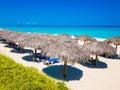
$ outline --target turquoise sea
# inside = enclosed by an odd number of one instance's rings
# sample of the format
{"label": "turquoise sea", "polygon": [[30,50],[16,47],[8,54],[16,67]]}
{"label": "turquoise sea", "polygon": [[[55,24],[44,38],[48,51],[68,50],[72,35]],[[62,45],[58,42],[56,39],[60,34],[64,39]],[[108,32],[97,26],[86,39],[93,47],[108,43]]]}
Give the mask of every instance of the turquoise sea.
{"label": "turquoise sea", "polygon": [[1,28],[12,30],[14,31],[25,32],[38,33],[38,32],[42,33],[57,34],[64,34],[75,35],[79,35],[86,34],[96,38],[108,38],[116,36],[120,36],[120,27],[48,27],[32,26],[6,26],[8,27],[3,26],[5,27],[0,27]]}

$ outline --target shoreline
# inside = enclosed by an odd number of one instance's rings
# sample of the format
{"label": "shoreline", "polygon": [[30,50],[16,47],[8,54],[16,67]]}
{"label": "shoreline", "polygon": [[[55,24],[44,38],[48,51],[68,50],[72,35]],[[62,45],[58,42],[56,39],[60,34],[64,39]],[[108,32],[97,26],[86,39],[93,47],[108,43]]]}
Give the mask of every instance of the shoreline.
{"label": "shoreline", "polygon": [[[98,41],[103,41],[107,39],[105,38],[94,37],[92,37],[94,38]],[[30,34],[34,33],[32,34],[38,33],[40,32],[33,32],[35,33],[31,32],[23,32],[26,33],[32,33]],[[70,38],[75,38],[75,36],[73,35],[69,35],[72,37]],[[56,36],[60,34],[52,34]],[[0,30],[5,30],[2,28],[0,28]],[[50,34],[48,33],[42,33],[45,34]],[[8,30],[7,28],[6,30]],[[11,31],[12,31],[12,30],[11,29]],[[18,32],[18,31],[17,30],[17,32]]]}
{"label": "shoreline", "polygon": [[[101,29],[99,27],[95,29],[93,28],[94,29],[87,28],[86,30],[83,26],[83,28],[77,28],[73,27],[72,29],[72,27],[68,28],[70,27],[66,28],[68,27],[64,28],[64,26],[62,30],[62,28],[50,27],[51,28],[47,27],[49,28],[45,27],[14,27],[8,28],[10,27],[4,27],[6,28],[2,27],[2,29],[0,26],[1,30],[7,29],[6,30],[16,31],[19,32],[34,33],[40,33],[40,32],[44,34],[67,34],[71,36],[76,36],[85,35],[85,34],[95,38],[104,38],[105,39],[117,36],[120,36],[120,31],[119,33],[120,28],[116,29],[104,29],[105,28]],[[97,29],[100,30],[96,32]],[[108,31],[110,30],[111,32]],[[94,33],[91,33],[92,32]],[[113,33],[114,32],[116,33]],[[112,33],[114,34],[111,34]]]}

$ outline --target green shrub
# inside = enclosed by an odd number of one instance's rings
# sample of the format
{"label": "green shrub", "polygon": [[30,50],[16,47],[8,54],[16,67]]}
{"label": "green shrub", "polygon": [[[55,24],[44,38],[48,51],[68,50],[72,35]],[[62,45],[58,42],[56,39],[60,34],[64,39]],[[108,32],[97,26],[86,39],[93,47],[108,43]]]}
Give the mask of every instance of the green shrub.
{"label": "green shrub", "polygon": [[57,82],[57,80],[55,80],[42,73],[38,72],[38,70],[32,67],[25,67],[20,64],[18,64],[15,62],[10,58],[1,54],[0,55],[0,90],[68,90],[68,89],[64,83],[65,82]]}

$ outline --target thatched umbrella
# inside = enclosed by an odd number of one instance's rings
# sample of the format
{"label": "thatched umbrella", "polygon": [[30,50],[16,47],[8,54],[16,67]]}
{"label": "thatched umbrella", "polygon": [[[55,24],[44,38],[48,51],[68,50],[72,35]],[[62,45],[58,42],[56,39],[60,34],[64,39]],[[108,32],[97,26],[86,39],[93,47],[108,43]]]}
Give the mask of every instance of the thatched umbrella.
{"label": "thatched umbrella", "polygon": [[4,30],[0,30],[0,38],[2,38],[2,31]]}
{"label": "thatched umbrella", "polygon": [[47,56],[54,57],[58,57],[62,60],[64,61],[64,74],[63,72],[64,77],[66,77],[66,73],[67,69],[66,70],[67,62],[73,64],[76,62],[84,61],[84,62],[88,60],[90,56],[90,52],[88,50],[81,48],[83,47],[78,45],[78,44],[68,41],[70,42],[56,43],[47,47],[42,50],[42,54],[45,54]]}
{"label": "thatched umbrella", "polygon": [[30,38],[32,34],[30,33],[20,33],[19,31],[19,33],[15,35],[15,36],[11,38],[13,42],[18,43],[18,44],[22,41],[29,38],[29,36]]}
{"label": "thatched umbrella", "polygon": [[40,49],[44,48],[52,42],[47,40],[47,39],[40,37],[36,36],[36,34],[32,34],[31,36],[27,38],[26,36],[26,39],[23,40],[19,42],[20,44],[21,45],[25,47],[28,47],[36,49],[35,50],[35,59],[36,57],[37,49],[40,48]]}
{"label": "thatched umbrella", "polygon": [[88,43],[83,45],[83,47],[88,49],[92,52],[91,53],[96,55],[96,64],[97,66],[98,55],[104,54],[108,53],[106,54],[112,55],[116,53],[116,49],[113,47],[105,43],[101,42],[90,42]]}
{"label": "thatched umbrella", "polygon": [[44,37],[50,39],[52,39],[56,37],[55,35],[51,34],[43,34]]}
{"label": "thatched umbrella", "polygon": [[62,38],[67,39],[71,39],[73,38],[69,35],[65,34],[61,34],[57,35],[57,38],[64,39]]}
{"label": "thatched umbrella", "polygon": [[89,41],[94,42],[98,41],[90,36],[86,35],[82,35],[80,36],[79,36],[75,39],[78,40],[84,41],[84,45],[85,43],[85,42]]}
{"label": "thatched umbrella", "polygon": [[10,38],[12,42],[18,44],[19,48],[19,52],[21,52],[21,51],[24,46],[23,44],[20,44],[21,42],[31,37],[32,34],[30,33],[25,33],[19,32],[18,34],[17,32],[15,36],[14,34],[14,36]]}
{"label": "thatched umbrella", "polygon": [[15,43],[13,41],[14,37],[16,40],[16,37],[20,35],[19,32],[11,32],[10,34],[9,32],[9,36],[8,34],[6,38],[7,42],[7,43],[11,44]]}
{"label": "thatched umbrella", "polygon": [[77,43],[76,39],[71,38],[71,36],[66,34],[52,35],[54,34],[43,34],[41,37],[46,39],[54,43],[59,43],[68,42],[71,41],[69,42]]}
{"label": "thatched umbrella", "polygon": [[7,38],[8,40],[13,41],[18,39],[21,35],[22,34],[18,32],[14,32],[10,34]]}
{"label": "thatched umbrella", "polygon": [[114,43],[115,46],[116,44],[116,49],[117,51],[117,46],[120,45],[120,36],[115,37],[111,38],[105,40],[104,42],[109,43],[109,44]]}
{"label": "thatched umbrella", "polygon": [[54,41],[58,43],[60,43],[69,42],[69,41],[76,44],[77,42],[77,40],[72,38],[70,35],[64,34],[59,34],[58,37],[57,35],[55,39],[54,37]]}
{"label": "thatched umbrella", "polygon": [[10,34],[11,33],[14,31],[6,30],[0,30],[0,34],[1,38],[2,38],[6,39]]}
{"label": "thatched umbrella", "polygon": [[7,30],[1,30],[1,35],[0,35],[3,40],[4,38],[9,45],[11,45],[14,43],[10,40],[10,37],[15,35],[15,33],[18,33],[13,31]]}
{"label": "thatched umbrella", "polygon": [[52,34],[43,34],[40,33],[36,34],[36,36],[41,37],[54,42],[54,38],[55,40],[56,36]]}
{"label": "thatched umbrella", "polygon": [[2,31],[4,30],[0,30],[0,39],[2,39]]}

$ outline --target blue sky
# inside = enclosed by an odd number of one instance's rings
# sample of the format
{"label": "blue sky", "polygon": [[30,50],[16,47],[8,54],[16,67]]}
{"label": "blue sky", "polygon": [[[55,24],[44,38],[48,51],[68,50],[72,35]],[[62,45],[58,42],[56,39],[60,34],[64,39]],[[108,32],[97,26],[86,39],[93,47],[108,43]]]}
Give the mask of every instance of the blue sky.
{"label": "blue sky", "polygon": [[65,25],[70,26],[68,25],[77,26],[120,26],[120,0],[0,0],[0,24],[14,24],[21,25],[19,24],[31,25],[53,25],[51,26],[58,25]]}

